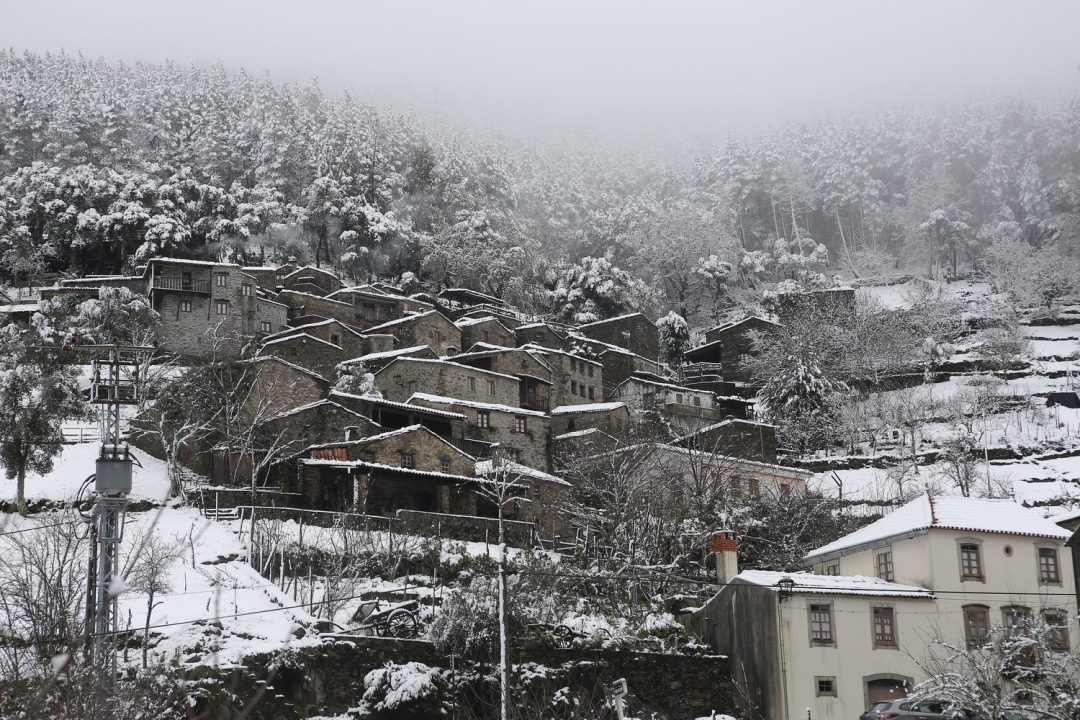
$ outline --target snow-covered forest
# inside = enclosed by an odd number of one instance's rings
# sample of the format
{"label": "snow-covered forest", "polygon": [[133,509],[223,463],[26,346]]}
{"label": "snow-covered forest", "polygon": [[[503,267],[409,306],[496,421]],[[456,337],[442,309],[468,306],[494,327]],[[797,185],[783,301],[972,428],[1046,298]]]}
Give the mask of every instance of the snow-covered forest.
{"label": "snow-covered forest", "polygon": [[40,272],[95,274],[121,271],[154,254],[272,263],[290,258],[336,266],[354,278],[411,275],[435,287],[462,286],[492,293],[537,311],[579,320],[616,314],[628,309],[673,310],[688,318],[718,315],[739,290],[824,269],[864,276],[900,268],[941,276],[961,274],[1011,242],[1074,253],[1080,224],[1080,101],[989,96],[935,107],[906,107],[785,126],[689,153],[620,153],[567,139],[523,145],[321,90],[316,82],[296,86],[225,67],[109,63],[77,56],[4,52],[0,56],[0,257],[5,271],[21,280]]}

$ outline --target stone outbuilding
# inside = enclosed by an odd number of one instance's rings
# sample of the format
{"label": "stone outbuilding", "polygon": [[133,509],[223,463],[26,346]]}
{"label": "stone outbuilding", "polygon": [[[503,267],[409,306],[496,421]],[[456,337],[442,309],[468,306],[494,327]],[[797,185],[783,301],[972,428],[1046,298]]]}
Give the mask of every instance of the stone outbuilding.
{"label": "stone outbuilding", "polygon": [[478,343],[512,348],[517,346],[516,338],[514,332],[493,315],[477,317],[461,317],[453,323],[461,330],[461,349],[466,352]]}
{"label": "stone outbuilding", "polygon": [[517,406],[519,397],[519,381],[517,377],[481,369],[445,360],[430,360],[413,357],[398,357],[375,373],[375,380],[378,388],[387,399],[400,402],[404,402],[415,393],[425,391],[431,394],[449,397],[464,398],[510,406]]}
{"label": "stone outbuilding", "polygon": [[659,355],[659,341],[658,330],[654,322],[641,313],[634,312],[613,318],[592,322],[577,326],[576,333],[624,349],[654,361]]}
{"label": "stone outbuilding", "polygon": [[420,345],[428,345],[440,356],[456,354],[461,349],[462,334],[459,328],[438,311],[431,310],[418,314],[410,315],[365,329],[370,333],[388,333],[397,338],[399,347],[410,347]]}
{"label": "stone outbuilding", "polygon": [[594,428],[616,438],[626,437],[631,423],[631,413],[624,402],[605,402],[601,403],[570,405],[557,407],[551,410],[551,431],[553,435],[561,436],[570,433]]}

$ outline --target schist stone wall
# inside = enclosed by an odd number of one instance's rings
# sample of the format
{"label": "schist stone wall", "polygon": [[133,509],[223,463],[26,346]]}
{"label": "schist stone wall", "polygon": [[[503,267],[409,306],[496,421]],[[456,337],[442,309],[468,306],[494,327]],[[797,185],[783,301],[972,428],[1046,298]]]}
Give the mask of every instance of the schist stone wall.
{"label": "schist stone wall", "polygon": [[420,392],[449,397],[466,398],[514,407],[519,403],[519,382],[517,378],[445,361],[408,358],[399,358],[376,373],[376,384],[386,399],[403,403],[416,392]]}

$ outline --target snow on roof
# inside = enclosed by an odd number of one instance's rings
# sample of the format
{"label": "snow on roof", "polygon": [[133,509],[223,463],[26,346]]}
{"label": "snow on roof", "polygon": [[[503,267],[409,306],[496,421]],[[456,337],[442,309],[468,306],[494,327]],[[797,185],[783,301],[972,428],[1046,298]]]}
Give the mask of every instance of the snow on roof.
{"label": "snow on roof", "polygon": [[422,430],[430,433],[430,430],[419,424],[415,424],[362,438],[312,445],[307,449],[312,449],[334,447],[345,445],[360,445],[383,440],[402,435]]}
{"label": "snow on roof", "polygon": [[1064,522],[1068,522],[1073,520],[1080,519],[1080,507],[1071,511],[1066,511],[1049,517],[1054,523],[1059,524]]}
{"label": "snow on roof", "polygon": [[733,328],[752,320],[759,321],[771,325],[779,327],[779,323],[760,316],[749,316],[744,318],[708,329],[706,333],[725,331]]}
{"label": "snow on roof", "polygon": [[328,382],[323,376],[309,369],[288,361],[276,355],[266,355],[264,356],[258,356],[247,361],[251,363],[270,362],[276,362],[313,377],[323,382]]}
{"label": "snow on roof", "polygon": [[[503,461],[501,465],[502,469],[512,473],[562,485],[569,485],[568,482],[558,477],[531,467],[512,461]],[[486,476],[496,473],[497,469],[494,465],[492,460],[479,460],[476,464],[476,472],[478,476]]]}
{"label": "snow on roof", "polygon": [[816,595],[842,595],[900,597],[934,599],[934,593],[923,587],[899,584],[885,581],[875,577],[855,576],[839,576],[819,575],[802,572],[792,573],[756,570],[744,570],[732,579],[769,588],[775,592],[779,592],[780,588],[777,584],[781,579],[788,578],[795,582],[791,589],[793,593]]}
{"label": "snow on roof", "polygon": [[553,437],[553,440],[566,440],[583,437],[590,435],[599,433],[600,434],[607,435],[607,433],[603,433],[599,428],[585,428],[587,429],[564,433]]}
{"label": "snow on roof", "polygon": [[334,344],[305,332],[296,332],[289,335],[268,340],[264,340],[263,348],[269,346],[304,338],[303,342],[311,341],[332,347],[341,350],[340,346]]}
{"label": "snow on roof", "polygon": [[597,326],[630,318],[632,317],[639,316],[651,323],[651,321],[640,312],[631,312],[615,317],[591,322],[578,325],[578,329]]}
{"label": "snow on roof", "polygon": [[544,412],[493,403],[487,403],[425,393],[416,392],[406,402],[411,405],[414,400],[430,402],[440,404],[455,405],[480,409],[492,410],[520,415],[547,417]]}
{"label": "snow on roof", "polygon": [[[428,363],[444,365],[464,369],[475,372],[482,373],[516,381],[518,381],[518,377],[453,362],[445,359],[433,359],[409,357],[399,357],[394,360],[394,363],[398,362],[409,363]],[[379,370],[378,374],[383,372],[394,364],[392,363]]]}
{"label": "snow on roof", "polygon": [[805,479],[809,479],[813,473],[804,469],[777,464],[751,460],[744,458],[726,455],[673,445],[669,443],[637,443],[621,447],[604,454],[619,454],[642,449],[657,451],[667,451],[691,457],[703,459],[708,463],[727,464],[733,467],[748,468],[752,469],[759,468],[773,474],[781,473],[788,476]]}
{"label": "snow on roof", "polygon": [[363,419],[373,422],[368,418],[333,401],[327,399],[323,399],[280,412],[268,418],[268,420],[278,419],[319,407],[325,405],[330,405]]}
{"label": "snow on roof", "polygon": [[294,295],[308,298],[312,298],[319,301],[336,303],[348,307],[352,309],[353,305],[339,300],[336,300],[328,296],[322,296],[293,289],[283,289],[278,295],[278,297],[286,295]]}
{"label": "snow on roof", "polygon": [[405,355],[409,355],[425,351],[433,353],[429,345],[418,345],[409,347],[387,351],[372,353],[347,360],[342,363],[347,365],[399,357]]}
{"label": "snow on roof", "polygon": [[374,331],[385,328],[391,327],[416,320],[434,314],[443,317],[437,310],[429,310],[428,311],[406,315],[404,317],[389,321],[366,329],[366,331]]}
{"label": "snow on roof", "polygon": [[559,349],[545,347],[531,343],[529,343],[516,348],[520,350],[527,350],[538,353],[542,355],[547,354],[552,354],[572,357],[578,361],[600,367],[602,367],[602,363],[584,357],[578,354]]}
{"label": "snow on roof", "polygon": [[212,266],[229,267],[234,267],[239,268],[239,264],[221,262],[183,259],[159,257],[149,258],[147,267],[153,263],[163,264],[190,265],[208,267]]}
{"label": "snow on roof", "polygon": [[337,319],[329,318],[324,320],[299,325],[281,330],[264,337],[264,341],[281,336],[293,335],[304,331],[304,329],[335,324],[347,331],[358,337],[365,337],[362,333]]}
{"label": "snow on roof", "polygon": [[515,328],[515,332],[518,330],[523,330],[532,329],[540,327],[544,327],[550,330],[555,334],[559,335],[553,326],[549,322],[539,321],[541,322],[536,322],[520,325]]}
{"label": "snow on roof", "polygon": [[299,462],[304,465],[313,466],[360,467],[396,472],[405,474],[448,479],[463,481],[476,482],[476,478],[435,471],[422,470],[414,468],[408,468],[358,460],[348,461],[325,459],[318,459],[302,458]]}
{"label": "snow on roof", "polygon": [[303,266],[286,275],[283,279],[287,279],[295,275],[306,272],[308,273],[313,272],[322,274],[330,277],[336,280],[340,281],[337,275],[324,269],[310,266]]}
{"label": "snow on roof", "polygon": [[1066,540],[1072,533],[1036,511],[1009,500],[999,500],[964,497],[923,495],[874,522],[833,542],[811,551],[807,556],[806,561],[825,555],[930,528],[1051,538]]}
{"label": "snow on roof", "polygon": [[728,418],[722,421],[708,425],[676,438],[673,442],[680,442],[728,425],[739,423],[755,426],[770,427],[775,428],[776,426],[771,424],[737,418]]}
{"label": "snow on roof", "polygon": [[40,308],[40,304],[37,302],[32,302],[28,303],[16,303],[0,305],[0,313],[37,312]]}
{"label": "snow on roof", "polygon": [[389,295],[375,288],[367,289],[352,286],[341,288],[332,292],[327,295],[328,299],[338,295],[361,295],[375,300],[394,301],[398,301],[402,298]]}
{"label": "snow on roof", "polygon": [[635,373],[618,385],[613,392],[617,392],[619,388],[632,382],[638,382],[652,386],[665,388],[681,392],[703,395],[714,395],[710,391],[692,388],[650,379],[639,374]]}
{"label": "snow on roof", "polygon": [[448,294],[460,294],[469,295],[489,301],[496,305],[502,306],[507,304],[503,300],[494,296],[481,292],[465,288],[446,288],[439,292],[439,297]]}
{"label": "snow on roof", "polygon": [[460,413],[439,410],[416,405],[411,405],[394,401],[387,400],[383,398],[367,395],[359,395],[343,392],[336,390],[331,390],[330,395],[331,397],[335,396],[361,400],[373,403],[374,404],[396,408],[455,419],[464,419],[464,415]]}
{"label": "snow on roof", "polygon": [[559,406],[551,410],[551,415],[558,415],[601,412],[607,412],[616,410],[620,408],[626,408],[626,404],[622,402],[604,402],[602,403],[595,403]]}
{"label": "snow on roof", "polygon": [[486,322],[494,322],[501,325],[506,329],[510,330],[494,316],[490,315],[484,315],[486,316],[474,317],[463,317],[453,322],[459,327],[466,327]]}

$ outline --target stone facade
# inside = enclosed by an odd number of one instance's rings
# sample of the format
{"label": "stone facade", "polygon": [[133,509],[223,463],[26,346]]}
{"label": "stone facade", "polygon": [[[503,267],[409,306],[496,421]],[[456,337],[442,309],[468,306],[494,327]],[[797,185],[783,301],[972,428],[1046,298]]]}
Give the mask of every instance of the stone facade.
{"label": "stone facade", "polygon": [[687,432],[712,424],[721,419],[720,409],[716,405],[715,396],[710,392],[664,382],[652,376],[633,375],[617,387],[610,395],[610,400],[625,402],[634,415],[650,412],[656,412],[669,419],[678,431]]}
{"label": "stone facade", "polygon": [[254,387],[246,396],[250,407],[240,414],[254,418],[258,416],[263,418],[318,401],[326,397],[330,386],[328,381],[320,375],[283,358],[272,356],[262,356],[249,361],[254,373]]}
{"label": "stone facade", "polygon": [[298,332],[272,339],[263,344],[257,353],[259,357],[271,355],[279,357],[311,370],[330,381],[335,379],[337,365],[347,358],[340,346],[314,336],[305,332]]}
{"label": "stone facade", "polygon": [[554,408],[551,413],[552,419],[551,423],[552,435],[558,435],[594,428],[616,438],[625,437],[630,426],[631,415],[626,405],[620,401],[590,405],[572,405]]}
{"label": "stone facade", "polygon": [[777,440],[776,429],[774,425],[731,418],[703,428],[676,441],[679,445],[739,458],[768,463],[777,463]]}
{"label": "stone facade", "polygon": [[766,319],[754,316],[710,329],[705,334],[706,344],[686,352],[685,357],[690,363],[717,363],[721,365],[724,379],[729,381],[750,382],[750,372],[746,369],[744,358],[752,353],[753,349],[750,334],[754,332],[765,334],[776,330],[780,325]]}
{"label": "stone facade", "polygon": [[497,319],[491,316],[476,318],[461,318],[454,323],[461,330],[461,351],[468,351],[477,343],[483,343],[511,348],[516,347],[517,343],[514,332]]}
{"label": "stone facade", "polygon": [[549,324],[540,322],[521,325],[514,329],[515,338],[517,346],[534,345],[559,350],[566,350],[568,345],[565,335]]}
{"label": "stone facade", "polygon": [[459,398],[470,398],[479,401],[517,407],[519,396],[519,381],[516,377],[488,371],[444,360],[428,360],[404,357],[396,359],[375,374],[376,385],[386,398],[393,401],[404,402],[416,392],[427,392],[434,395]]}
{"label": "stone facade", "polygon": [[291,307],[291,318],[312,315],[327,319],[335,319],[361,330],[401,316],[401,304],[391,301],[377,306],[370,314],[377,316],[377,320],[373,321],[365,308],[354,306],[348,302],[294,290],[282,290],[275,299]]}
{"label": "stone facade", "polygon": [[250,266],[241,268],[244,272],[254,278],[256,283],[259,288],[265,291],[272,292],[282,285],[284,278],[296,269],[294,265],[290,264],[285,264],[278,266]]}
{"label": "stone facade", "polygon": [[550,403],[552,407],[566,405],[595,403],[604,400],[604,368],[602,364],[573,353],[537,346],[526,345],[519,348],[538,354],[552,369],[551,376]]}
{"label": "stone facade", "polygon": [[210,357],[216,354],[237,356],[248,338],[270,334],[286,327],[286,309],[283,305],[257,296],[255,279],[241,270],[238,265],[156,258],[149,261],[144,274],[152,306],[161,316],[160,344],[163,349],[194,357]]}
{"label": "stone facade", "polygon": [[331,390],[329,399],[371,420],[386,430],[397,429],[414,425],[421,425],[441,437],[469,452],[464,441],[464,415],[386,400],[382,398],[354,395]]}
{"label": "stone facade", "polygon": [[485,443],[497,444],[499,450],[507,451],[514,460],[530,467],[550,472],[551,464],[549,441],[553,421],[545,413],[507,406],[445,397],[424,393],[417,393],[408,400],[412,404],[460,413],[465,416],[464,430],[466,437]]}
{"label": "stone facade", "polygon": [[280,279],[279,284],[286,289],[297,290],[314,294],[327,295],[341,289],[344,285],[338,276],[333,273],[323,269],[309,266],[303,266],[288,273]]}
{"label": "stone facade", "polygon": [[473,351],[451,357],[453,361],[487,370],[518,377],[520,381],[518,406],[525,408],[546,411],[551,407],[551,397],[556,380],[562,381],[561,376],[556,367],[547,361],[547,354],[540,349],[530,348],[500,348],[485,344],[473,345]]}
{"label": "stone facade", "polygon": [[649,359],[655,360],[659,354],[659,339],[656,324],[640,313],[633,313],[622,316],[581,325],[576,328],[577,333],[601,342],[625,349]]}
{"label": "stone facade", "polygon": [[438,356],[428,345],[417,345],[419,346],[408,347],[392,350],[367,354],[351,358],[345,362],[349,364],[361,364],[367,372],[375,373],[396,359],[402,357],[409,357],[433,360],[439,360]]}
{"label": "stone facade", "polygon": [[455,354],[460,350],[462,338],[461,330],[438,311],[431,310],[420,314],[407,316],[384,324],[368,328],[369,333],[388,333],[397,338],[399,347],[409,347],[421,345],[428,345],[440,356]]}
{"label": "stone facade", "polygon": [[602,364],[604,376],[604,393],[606,398],[610,400],[612,391],[627,379],[636,373],[646,373],[654,375],[661,375],[664,370],[660,364],[652,360],[628,351],[608,346],[590,348],[595,352],[596,360]]}
{"label": "stone facade", "polygon": [[340,347],[345,358],[353,358],[366,354],[391,349],[394,341],[393,336],[365,335],[338,320],[324,319],[289,328],[264,338],[264,344],[285,337],[306,334]]}
{"label": "stone facade", "polygon": [[805,318],[826,318],[830,321],[843,325],[854,323],[856,311],[856,297],[854,288],[834,288],[823,290],[783,293],[773,296],[769,304],[782,325]]}

